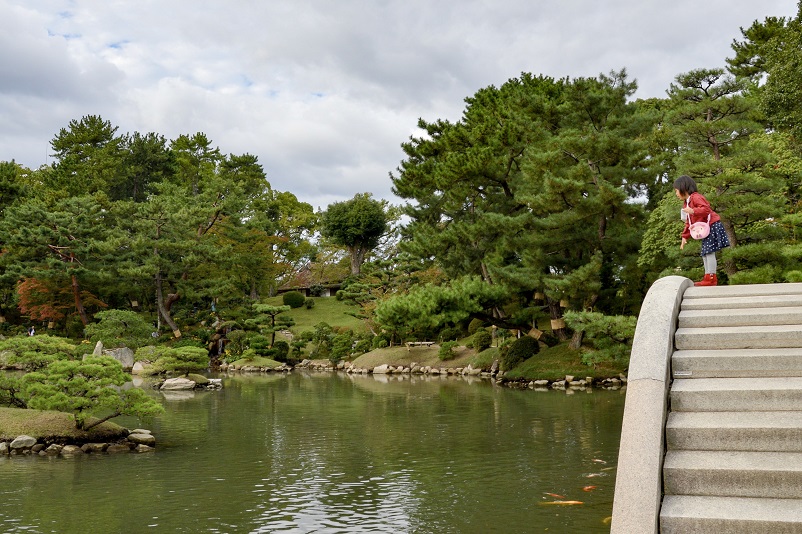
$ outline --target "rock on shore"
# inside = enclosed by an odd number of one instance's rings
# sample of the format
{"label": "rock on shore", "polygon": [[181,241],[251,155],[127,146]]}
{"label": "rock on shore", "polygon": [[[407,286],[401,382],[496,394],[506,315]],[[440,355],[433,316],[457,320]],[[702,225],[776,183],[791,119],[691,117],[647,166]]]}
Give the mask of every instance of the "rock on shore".
{"label": "rock on shore", "polygon": [[57,443],[52,439],[40,441],[31,436],[21,435],[10,441],[0,441],[0,456],[27,456],[31,455],[48,456],[61,456],[66,457],[78,455],[95,453],[150,452],[155,450],[156,441],[150,430],[143,429],[136,429],[129,432],[127,437],[116,442],[106,443]]}

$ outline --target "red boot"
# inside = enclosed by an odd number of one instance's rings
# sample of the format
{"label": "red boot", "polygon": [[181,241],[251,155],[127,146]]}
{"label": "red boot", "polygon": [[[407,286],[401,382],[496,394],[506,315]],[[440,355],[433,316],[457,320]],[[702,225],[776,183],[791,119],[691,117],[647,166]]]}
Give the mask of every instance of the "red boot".
{"label": "red boot", "polygon": [[705,274],[704,278],[700,281],[693,284],[696,286],[717,286],[717,274]]}

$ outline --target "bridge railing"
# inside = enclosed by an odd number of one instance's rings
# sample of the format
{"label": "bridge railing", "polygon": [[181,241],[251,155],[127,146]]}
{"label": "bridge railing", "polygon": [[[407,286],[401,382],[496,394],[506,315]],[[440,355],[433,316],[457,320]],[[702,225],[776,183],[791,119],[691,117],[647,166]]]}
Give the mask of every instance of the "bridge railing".
{"label": "bridge railing", "polygon": [[671,378],[670,371],[678,313],[684,291],[694,282],[681,276],[669,276],[656,281],[646,295],[638,319],[631,354],[617,470],[611,529],[611,534],[656,534],[659,530],[659,514],[662,497],[662,467],[665,454],[665,427]]}

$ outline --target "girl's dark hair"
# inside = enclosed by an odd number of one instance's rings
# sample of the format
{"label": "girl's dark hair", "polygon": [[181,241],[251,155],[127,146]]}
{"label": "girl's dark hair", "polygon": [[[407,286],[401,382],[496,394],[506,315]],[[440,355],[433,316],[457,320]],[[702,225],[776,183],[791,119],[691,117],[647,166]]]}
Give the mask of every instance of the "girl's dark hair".
{"label": "girl's dark hair", "polygon": [[673,185],[674,189],[677,189],[681,194],[685,195],[689,195],[693,193],[697,192],[697,184],[690,176],[686,175],[682,175],[675,180]]}

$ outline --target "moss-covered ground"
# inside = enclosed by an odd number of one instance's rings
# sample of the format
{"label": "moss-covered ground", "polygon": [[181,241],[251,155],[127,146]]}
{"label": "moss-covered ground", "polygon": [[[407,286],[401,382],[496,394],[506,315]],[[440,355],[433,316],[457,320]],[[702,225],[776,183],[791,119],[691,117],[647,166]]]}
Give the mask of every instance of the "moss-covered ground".
{"label": "moss-covered ground", "polygon": [[68,439],[79,442],[98,442],[113,441],[127,436],[128,430],[112,422],[107,421],[87,431],[77,429],[73,418],[70,414],[63,412],[0,407],[0,440],[8,440],[13,439],[20,435],[27,435],[39,439],[51,439],[57,441],[63,439]]}

